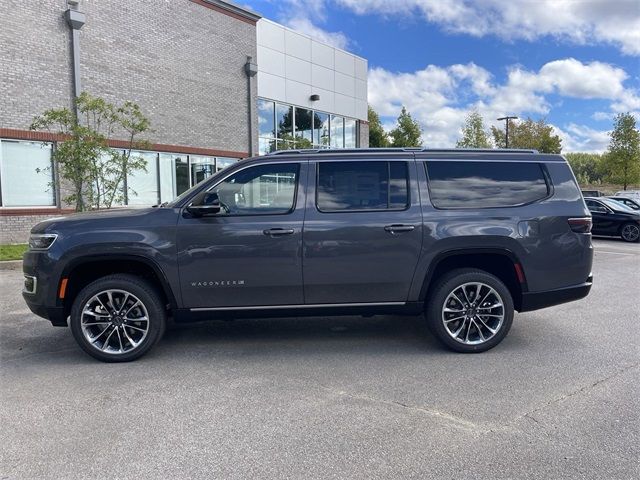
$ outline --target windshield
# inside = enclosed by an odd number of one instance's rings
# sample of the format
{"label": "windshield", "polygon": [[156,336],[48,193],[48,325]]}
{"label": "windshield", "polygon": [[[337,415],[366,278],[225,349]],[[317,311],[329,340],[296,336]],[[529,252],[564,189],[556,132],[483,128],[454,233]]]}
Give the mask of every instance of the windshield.
{"label": "windshield", "polygon": [[609,199],[600,198],[597,200],[599,200],[610,208],[619,211],[636,213],[633,209],[618,201]]}

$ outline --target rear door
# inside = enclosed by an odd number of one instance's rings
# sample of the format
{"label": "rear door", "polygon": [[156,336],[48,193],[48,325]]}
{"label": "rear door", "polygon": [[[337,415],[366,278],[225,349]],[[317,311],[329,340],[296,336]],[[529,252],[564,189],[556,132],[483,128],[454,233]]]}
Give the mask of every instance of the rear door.
{"label": "rear door", "polygon": [[269,162],[254,164],[235,171],[209,189],[217,193],[223,208],[218,215],[195,218],[184,210],[179,222],[177,232],[178,258],[183,302],[187,308],[212,308],[278,305],[295,305],[303,303],[302,269],[302,230],[304,215],[304,183],[300,179],[306,179],[307,163],[302,161]]}
{"label": "rear door", "polygon": [[373,156],[364,156],[310,160],[306,217],[304,228],[303,274],[306,304],[383,303],[406,301],[422,244],[422,219],[417,185],[415,161],[404,156]]}

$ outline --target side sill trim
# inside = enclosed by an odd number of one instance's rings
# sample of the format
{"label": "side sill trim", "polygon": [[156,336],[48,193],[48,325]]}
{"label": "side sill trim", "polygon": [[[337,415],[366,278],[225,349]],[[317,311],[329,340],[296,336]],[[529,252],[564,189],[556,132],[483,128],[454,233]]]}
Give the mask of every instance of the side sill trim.
{"label": "side sill trim", "polygon": [[190,308],[190,312],[215,311],[226,311],[249,310],[262,310],[285,309],[316,308],[331,307],[335,307],[339,308],[344,307],[356,307],[379,306],[402,306],[406,305],[406,302],[380,302],[376,303],[348,303],[326,304],[312,304],[290,305],[279,305],[257,306],[222,307],[208,307]]}

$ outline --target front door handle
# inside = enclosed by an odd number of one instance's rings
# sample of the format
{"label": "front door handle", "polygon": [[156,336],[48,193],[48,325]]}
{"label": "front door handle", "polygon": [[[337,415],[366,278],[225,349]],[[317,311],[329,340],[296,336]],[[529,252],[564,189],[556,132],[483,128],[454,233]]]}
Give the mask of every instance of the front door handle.
{"label": "front door handle", "polygon": [[276,236],[289,235],[294,234],[294,229],[274,228],[270,228],[272,229],[266,229],[263,231],[264,235],[272,236]]}
{"label": "front door handle", "polygon": [[413,225],[393,224],[395,225],[388,225],[384,227],[385,231],[390,233],[393,234],[412,231],[415,229],[415,226]]}

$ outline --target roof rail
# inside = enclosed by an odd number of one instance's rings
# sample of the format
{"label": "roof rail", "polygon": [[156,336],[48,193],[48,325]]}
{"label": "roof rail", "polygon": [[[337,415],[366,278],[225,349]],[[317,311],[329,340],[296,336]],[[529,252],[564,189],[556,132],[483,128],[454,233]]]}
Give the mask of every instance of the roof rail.
{"label": "roof rail", "polygon": [[438,149],[419,147],[405,147],[401,148],[395,147],[389,148],[359,148],[337,149],[305,149],[279,150],[266,154],[269,155],[295,154],[324,154],[347,153],[364,153],[368,152],[377,153],[421,152],[432,153],[480,153],[503,154],[539,154],[538,150],[534,149],[493,149],[471,148],[457,149],[453,148],[449,149]]}

